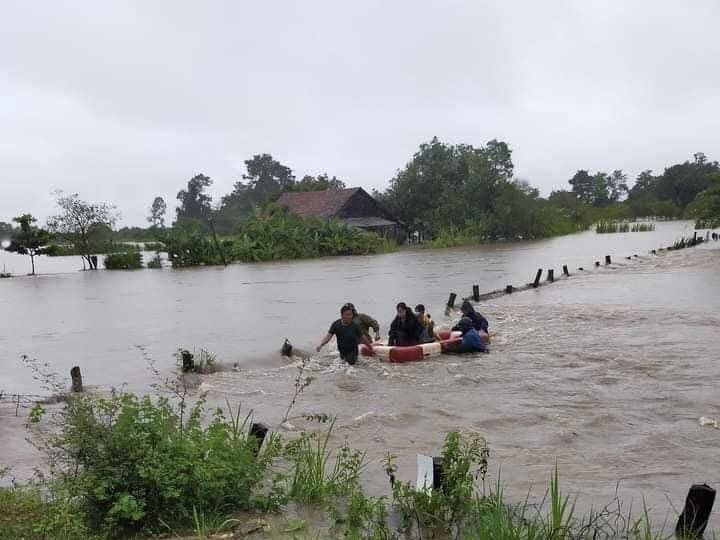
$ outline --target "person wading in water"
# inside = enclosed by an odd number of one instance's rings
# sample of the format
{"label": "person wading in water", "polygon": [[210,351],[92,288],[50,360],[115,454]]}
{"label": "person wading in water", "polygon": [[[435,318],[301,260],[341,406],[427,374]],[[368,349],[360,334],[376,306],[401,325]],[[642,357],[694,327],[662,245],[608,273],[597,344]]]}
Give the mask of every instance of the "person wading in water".
{"label": "person wading in water", "polygon": [[379,323],[372,317],[364,313],[358,313],[353,303],[348,302],[346,305],[352,309],[353,313],[353,319],[360,327],[364,336],[371,340],[370,331],[372,329],[375,336],[375,340],[379,340],[379,331],[380,333]]}
{"label": "person wading in water", "polygon": [[354,320],[353,308],[346,304],[340,309],[341,318],[333,322],[326,335],[317,347],[315,351],[319,352],[335,335],[337,342],[338,350],[342,359],[350,365],[354,365],[357,361],[358,357],[358,347],[361,342],[368,346],[372,353],[372,343],[368,337],[364,335],[361,328]]}

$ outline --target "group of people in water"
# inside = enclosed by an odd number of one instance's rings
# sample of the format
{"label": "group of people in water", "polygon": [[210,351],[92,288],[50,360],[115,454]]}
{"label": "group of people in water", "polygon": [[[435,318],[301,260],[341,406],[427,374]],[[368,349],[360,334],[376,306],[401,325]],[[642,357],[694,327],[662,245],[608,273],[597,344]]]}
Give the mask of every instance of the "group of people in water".
{"label": "group of people in water", "polygon": [[[342,359],[352,366],[357,362],[359,345],[363,343],[372,351],[374,343],[380,340],[380,328],[377,320],[366,314],[358,312],[353,303],[345,303],[340,310],[340,319],[334,321],[316,349],[318,351],[334,337],[336,337],[338,350]],[[433,320],[423,304],[416,305],[413,312],[403,301],[396,305],[396,315],[390,326],[388,345],[403,347],[435,342],[438,338]],[[462,318],[451,330],[461,332],[462,339],[449,347],[449,351],[460,353],[485,352],[488,339],[488,320],[477,312],[469,301],[465,300],[461,306]],[[371,336],[371,329],[374,335],[374,340]]]}

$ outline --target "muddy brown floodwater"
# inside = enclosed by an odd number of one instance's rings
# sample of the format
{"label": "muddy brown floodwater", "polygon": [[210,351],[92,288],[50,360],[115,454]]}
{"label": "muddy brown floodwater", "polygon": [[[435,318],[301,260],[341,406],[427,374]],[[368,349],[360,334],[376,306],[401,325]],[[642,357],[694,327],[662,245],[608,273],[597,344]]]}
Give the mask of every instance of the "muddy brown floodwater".
{"label": "muddy brown floodwater", "polygon": [[[78,362],[88,382],[103,388],[126,381],[131,389],[146,390],[150,377],[135,346],[142,345],[165,372],[173,369],[172,351],[179,346],[201,346],[217,352],[221,361],[239,364],[239,369],[206,376],[203,384],[211,403],[237,402],[256,411],[256,418],[277,426],[291,397],[298,364],[281,359],[276,352],[285,336],[307,350],[323,334],[342,302],[350,301],[379,318],[386,331],[395,301],[425,302],[440,324],[453,322],[440,309],[451,290],[467,296],[476,282],[483,291],[530,282],[537,268],[570,266],[573,275],[554,284],[481,303],[478,308],[490,321],[493,338],[490,355],[444,356],[413,364],[397,365],[368,360],[353,369],[342,365],[332,347],[309,362],[314,380],[298,401],[293,414],[326,413],[337,417],[335,438],[368,451],[367,487],[374,495],[388,492],[381,462],[387,451],[397,455],[402,477],[413,478],[416,453],[437,453],[448,430],[473,430],[485,436],[491,448],[490,483],[499,476],[509,499],[523,500],[529,491],[541,499],[557,462],[563,489],[578,496],[580,508],[603,505],[617,494],[639,512],[644,500],[654,517],[662,521],[670,510],[671,528],[690,484],[700,482],[720,487],[720,430],[699,425],[699,417],[720,418],[720,243],[652,256],[646,252],[692,234],[688,223],[659,223],[656,232],[601,235],[586,233],[548,241],[440,251],[407,251],[378,257],[348,258],[199,270],[69,274],[0,281],[0,389],[16,392],[37,390],[16,359],[24,353],[49,362],[62,373]],[[9,464],[23,470],[35,459],[11,436]],[[15,428],[7,413],[0,417],[0,434],[5,439]],[[614,258],[611,267],[592,267],[608,253]],[[720,530],[720,513],[715,509],[710,528]],[[299,429],[306,423],[297,418],[290,421]]]}

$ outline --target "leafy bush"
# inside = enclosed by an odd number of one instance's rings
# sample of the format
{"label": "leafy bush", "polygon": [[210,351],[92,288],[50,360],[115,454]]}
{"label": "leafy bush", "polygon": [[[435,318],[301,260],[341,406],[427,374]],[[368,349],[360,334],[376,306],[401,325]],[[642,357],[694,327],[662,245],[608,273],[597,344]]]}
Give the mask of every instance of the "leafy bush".
{"label": "leafy bush", "polygon": [[37,486],[14,486],[0,489],[0,538],[5,539],[42,540],[91,540],[97,537],[90,535],[84,524],[76,504],[66,493],[60,490],[60,484],[56,484],[49,492]]}
{"label": "leafy bush", "polygon": [[273,441],[257,458],[256,439],[246,435],[238,410],[228,419],[220,409],[216,411],[208,427],[201,425],[201,405],[194,407],[186,419],[183,406],[175,408],[165,399],[139,398],[131,394],[113,394],[108,399],[78,397],[70,400],[63,411],[59,431],[50,444],[61,480],[67,482],[86,517],[89,528],[114,537],[141,532],[158,532],[167,524],[179,528],[192,526],[198,510],[214,512],[249,509],[260,503],[252,497],[276,451]]}
{"label": "leafy bush", "polygon": [[288,213],[286,209],[271,205],[264,212],[255,214],[246,221],[239,236],[233,242],[232,256],[236,260],[251,262],[343,255],[363,255],[375,253],[381,250],[392,250],[391,244],[377,236],[332,220],[323,220],[311,218],[305,219]]}
{"label": "leafy bush", "polygon": [[112,253],[105,256],[104,265],[107,270],[121,270],[138,269],[142,268],[142,255],[140,252],[133,250],[128,250],[128,251],[116,253]]}
{"label": "leafy bush", "polygon": [[422,537],[449,535],[456,537],[472,514],[475,495],[474,481],[476,473],[484,478],[487,468],[488,447],[483,439],[477,435],[462,436],[456,432],[449,432],[446,437],[442,457],[442,484],[439,490],[430,489],[418,490],[412,484],[396,481],[394,477],[395,468],[390,457],[386,469],[391,478],[393,494],[393,502],[400,512],[403,529],[409,532],[413,530]]}
{"label": "leafy bush", "polygon": [[168,255],[173,267],[186,267],[202,265],[211,265],[224,264],[216,248],[208,238],[202,225],[198,220],[186,219],[179,219],[173,227],[169,229],[163,239]]}

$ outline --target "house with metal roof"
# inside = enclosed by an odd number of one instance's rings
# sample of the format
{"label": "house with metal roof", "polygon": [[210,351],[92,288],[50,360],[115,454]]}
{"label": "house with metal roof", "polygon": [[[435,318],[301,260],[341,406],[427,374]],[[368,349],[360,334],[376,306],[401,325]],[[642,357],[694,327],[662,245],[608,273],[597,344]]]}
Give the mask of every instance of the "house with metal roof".
{"label": "house with metal roof", "polygon": [[389,238],[404,240],[406,234],[404,226],[377,201],[362,188],[348,188],[348,189],[302,192],[287,192],[282,194],[276,202],[280,205],[286,207],[290,213],[303,217],[313,216],[325,219],[336,219],[350,226],[377,233]]}

